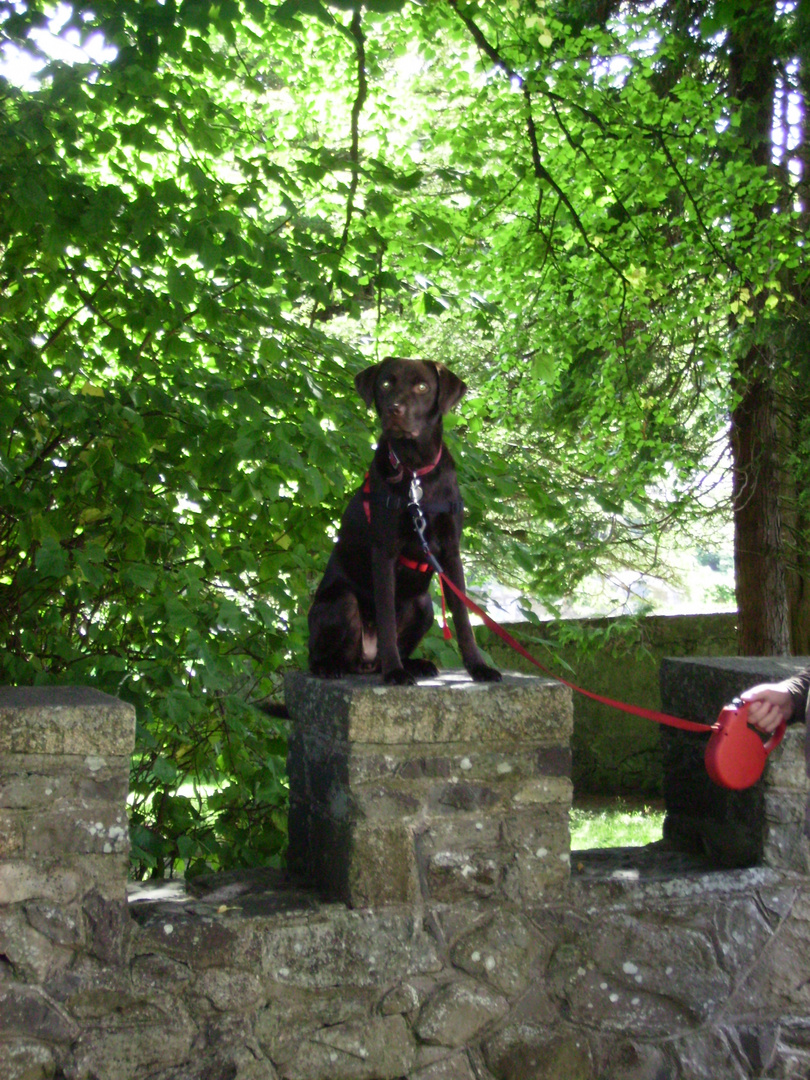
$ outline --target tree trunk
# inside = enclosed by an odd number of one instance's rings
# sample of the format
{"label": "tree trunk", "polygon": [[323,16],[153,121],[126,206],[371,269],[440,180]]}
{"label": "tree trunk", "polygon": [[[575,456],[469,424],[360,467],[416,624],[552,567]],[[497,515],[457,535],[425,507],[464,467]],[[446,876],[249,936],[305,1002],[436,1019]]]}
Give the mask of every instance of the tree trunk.
{"label": "tree trunk", "polygon": [[770,365],[764,361],[759,348],[753,348],[740,363],[741,399],[732,416],[731,439],[733,466],[734,551],[738,620],[739,648],[741,655],[782,655],[790,652],[790,628],[784,551],[784,532],[781,514],[776,412]]}
{"label": "tree trunk", "polygon": [[[781,655],[790,652],[790,628],[784,551],[785,537],[780,508],[780,488],[773,348],[757,342],[756,330],[746,353],[739,359],[735,381],[738,403],[732,414],[731,443],[733,467],[733,505],[735,536],[735,568],[738,611],[739,648],[742,655]],[[738,104],[741,131],[755,166],[771,166],[771,141],[776,75],[774,22],[775,4],[771,2],[754,4],[739,10],[729,32],[730,93]],[[766,293],[749,288],[751,305],[760,316],[765,310]],[[772,211],[768,204],[754,208],[760,220]]]}
{"label": "tree trunk", "polygon": [[[789,460],[783,476],[789,486],[786,505],[790,508],[786,516],[793,556],[788,572],[788,597],[790,608],[792,652],[796,655],[810,655],[810,500],[806,497],[810,486],[810,313],[805,303],[787,336],[792,357],[792,370],[783,411],[789,418],[786,449]],[[808,103],[810,99],[810,1],[801,0],[796,11],[796,35],[799,60],[797,78],[799,112],[793,129],[798,137],[792,156],[802,170],[796,188],[796,195],[803,209],[800,230],[805,236],[810,234],[810,139],[808,135]],[[787,285],[791,294],[799,298],[804,292],[796,271],[791,271]]]}

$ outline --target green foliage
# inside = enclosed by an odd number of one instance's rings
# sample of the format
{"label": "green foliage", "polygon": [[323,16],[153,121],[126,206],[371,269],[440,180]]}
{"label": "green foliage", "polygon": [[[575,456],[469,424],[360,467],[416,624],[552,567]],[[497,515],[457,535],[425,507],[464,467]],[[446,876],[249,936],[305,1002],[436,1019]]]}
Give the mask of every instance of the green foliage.
{"label": "green foliage", "polygon": [[[0,615],[5,643],[1,681],[88,683],[135,703],[139,717],[132,809],[136,874],[278,860],[284,850],[284,728],[251,704],[277,692],[283,667],[304,662],[306,606],[342,506],[367,463],[371,424],[351,392],[353,373],[388,352],[435,356],[465,374],[472,391],[448,426],[467,505],[467,559],[472,576],[516,582],[554,606],[590,574],[625,565],[657,571],[662,537],[699,527],[720,505],[706,461],[721,459],[737,358],[755,342],[798,339],[784,329],[806,326],[803,212],[793,175],[755,162],[744,117],[729,96],[728,59],[717,28],[746,15],[718,4],[700,25],[683,25],[682,5],[622,9],[621,18],[591,19],[583,5],[385,0],[311,0],[148,3],[137,0],[76,1],[61,32],[115,49],[112,60],[48,61],[35,88],[23,90],[0,77]],[[0,37],[31,53],[51,10],[24,2],[0,6]],[[777,20],[776,54],[787,60],[801,47],[796,16],[788,9]]]}

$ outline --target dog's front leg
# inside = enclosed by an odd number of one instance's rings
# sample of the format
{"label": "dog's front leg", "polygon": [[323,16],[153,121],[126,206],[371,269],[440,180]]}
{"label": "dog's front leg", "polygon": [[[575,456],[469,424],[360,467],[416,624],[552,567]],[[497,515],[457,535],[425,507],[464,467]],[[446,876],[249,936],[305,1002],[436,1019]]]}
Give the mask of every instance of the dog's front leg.
{"label": "dog's front leg", "polygon": [[[452,590],[447,590],[447,600],[450,607],[462,658],[465,667],[475,681],[500,681],[502,677],[500,672],[485,663],[476,644],[467,608]],[[466,592],[463,567],[458,553],[445,554],[444,569],[447,576],[461,592]]]}
{"label": "dog's front leg", "polygon": [[388,554],[375,544],[372,548],[372,567],[374,599],[376,614],[378,654],[384,683],[411,684],[415,682],[414,677],[404,670],[398,648],[395,600],[395,567],[396,557]]}

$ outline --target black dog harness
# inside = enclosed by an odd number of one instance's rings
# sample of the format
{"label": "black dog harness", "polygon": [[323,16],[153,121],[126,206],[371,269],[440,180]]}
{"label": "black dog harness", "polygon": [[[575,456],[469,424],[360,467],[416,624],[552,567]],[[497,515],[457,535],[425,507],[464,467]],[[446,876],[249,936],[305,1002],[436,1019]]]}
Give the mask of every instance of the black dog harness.
{"label": "black dog harness", "polygon": [[410,570],[430,575],[435,571],[439,576],[442,607],[443,633],[445,639],[450,639],[451,635],[446,618],[442,568],[430,550],[426,536],[427,522],[424,512],[439,513],[455,513],[463,510],[463,501],[447,501],[422,504],[423,489],[418,479],[431,472],[438,464],[441,458],[443,447],[439,447],[439,452],[434,461],[420,469],[412,470],[403,465],[393,449],[389,445],[389,461],[396,474],[386,482],[399,483],[408,475],[411,480],[407,499],[392,494],[372,493],[369,472],[365,474],[362,490],[363,505],[367,521],[371,523],[371,499],[389,509],[398,510],[407,509],[413,518],[414,527],[427,560],[421,563],[400,554],[398,558],[399,564]]}

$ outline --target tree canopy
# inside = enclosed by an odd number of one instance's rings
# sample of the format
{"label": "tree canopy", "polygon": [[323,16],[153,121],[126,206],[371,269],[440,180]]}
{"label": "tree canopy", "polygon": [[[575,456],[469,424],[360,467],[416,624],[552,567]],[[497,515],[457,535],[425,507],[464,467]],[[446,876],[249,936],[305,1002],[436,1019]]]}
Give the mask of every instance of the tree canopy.
{"label": "tree canopy", "polygon": [[[43,66],[31,84],[0,75],[0,609],[5,641],[1,678],[9,683],[85,682],[136,703],[139,747],[133,769],[133,840],[138,872],[279,858],[284,846],[284,730],[250,704],[276,692],[281,670],[304,659],[306,607],[343,504],[366,467],[374,425],[352,393],[352,375],[388,353],[434,357],[456,369],[472,386],[450,433],[467,504],[466,556],[473,574],[514,582],[553,606],[590,572],[621,564],[656,569],[662,537],[732,511],[717,495],[719,473],[733,469],[742,580],[777,580],[747,564],[780,568],[785,586],[774,607],[800,627],[805,604],[807,393],[807,4],[669,0],[654,5],[608,0],[369,0],[360,7],[349,0],[100,0],[55,6],[37,0],[1,0],[0,39],[7,55],[38,56]],[[745,592],[740,620],[753,627],[770,594]],[[82,49],[79,59],[54,59],[52,33]],[[778,621],[761,649],[785,648]]]}

